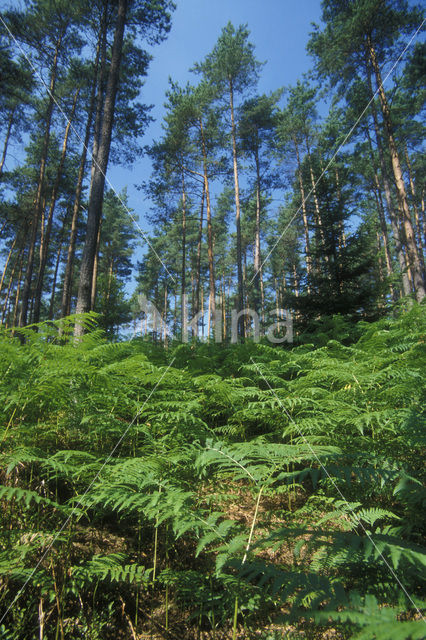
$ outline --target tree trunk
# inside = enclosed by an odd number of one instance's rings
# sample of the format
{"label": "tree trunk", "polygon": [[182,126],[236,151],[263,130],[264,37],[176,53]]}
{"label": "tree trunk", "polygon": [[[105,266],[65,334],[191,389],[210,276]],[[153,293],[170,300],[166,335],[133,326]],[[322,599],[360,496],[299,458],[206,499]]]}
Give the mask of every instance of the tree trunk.
{"label": "tree trunk", "polygon": [[311,155],[308,137],[305,133],[305,137],[307,152],[309,168],[310,175],[316,215],[316,223],[319,233],[319,235],[323,249],[324,259],[325,263],[329,266],[329,257],[326,252],[327,250],[324,233],[321,215],[317,193],[316,184],[314,175],[313,171]]}
{"label": "tree trunk", "polygon": [[261,189],[260,168],[258,148],[258,143],[256,146],[255,158],[256,170],[256,210],[255,231],[254,254],[254,269],[255,273],[253,278],[254,284],[254,303],[255,311],[259,313],[261,306],[261,301],[262,297],[261,290],[261,258],[260,235],[261,200]]}
{"label": "tree trunk", "polygon": [[99,259],[100,245],[102,225],[102,218],[101,218],[98,229],[98,232],[96,242],[96,247],[94,259],[92,279],[91,288],[91,310],[94,310],[96,305],[97,285],[97,279],[99,264]]}
{"label": "tree trunk", "polygon": [[[243,280],[243,290],[244,294],[243,301],[243,309],[249,308],[248,296],[246,282],[247,284],[247,245],[242,249],[243,259],[243,268],[242,272]],[[247,315],[243,316],[245,329],[244,332],[244,339],[247,335],[251,324],[251,316]]]}
{"label": "tree trunk", "polygon": [[277,321],[279,321],[280,311],[280,296],[279,287],[280,289],[278,278],[276,277],[274,278],[275,290],[275,304],[276,308],[275,309]]}
{"label": "tree trunk", "polygon": [[[20,248],[18,255],[14,261],[11,271],[4,301],[2,311],[2,315],[0,324],[3,324],[6,313],[7,306],[10,294],[12,288],[15,271],[17,266],[20,261],[22,267],[23,257],[24,250]],[[4,277],[5,272],[4,270],[3,277]]]}
{"label": "tree trunk", "polygon": [[98,41],[94,66],[94,75],[90,98],[86,127],[77,180],[74,201],[66,263],[63,282],[63,287],[61,305],[61,318],[65,317],[70,314],[71,308],[71,299],[72,281],[76,242],[82,189],[87,157],[88,146],[90,141],[93,117],[95,105],[97,81],[99,70],[99,59],[102,40],[105,39],[106,21],[106,8],[107,4],[105,4],[105,9],[102,18]]}
{"label": "tree trunk", "polygon": [[[373,151],[373,147],[368,126],[366,126],[366,132],[369,145],[371,163],[374,175],[373,193],[375,198],[378,217],[382,237],[385,256],[387,274],[389,278],[393,276],[392,258],[389,243],[388,232],[382,196],[382,193]],[[390,289],[392,297],[395,301],[397,298],[396,293],[393,287],[392,283],[390,283]]]}
{"label": "tree trunk", "polygon": [[[381,140],[377,115],[374,101],[371,101],[371,109],[373,118],[376,142],[381,172],[385,198],[395,244],[395,248],[401,273],[403,295],[406,296],[411,294],[411,288],[407,272],[407,267],[403,251],[397,213],[395,212],[392,200],[390,184]],[[369,83],[371,96],[373,97],[373,92],[370,75],[369,77],[370,81]]]}
{"label": "tree trunk", "polygon": [[[206,144],[202,120],[199,121],[201,135],[203,158],[203,166],[204,188],[206,199],[207,227],[208,252],[209,274],[209,312],[208,325],[210,328],[210,319],[212,319],[214,326],[216,309],[215,306],[215,279],[214,262],[213,239],[211,207],[207,162]],[[208,332],[208,337],[210,337],[210,332]]]}
{"label": "tree trunk", "polygon": [[8,254],[3,271],[0,283],[0,293],[1,293],[3,286],[4,279],[6,274],[7,268],[11,257],[17,240],[17,236],[15,236]]}
{"label": "tree trunk", "polygon": [[[195,299],[194,315],[197,315],[200,310],[200,295],[201,273],[201,260],[202,238],[203,225],[204,211],[204,205],[206,189],[205,188],[205,180],[203,183],[203,189],[201,202],[200,217],[197,244],[196,267]],[[196,333],[198,338],[198,324],[197,322]]]}
{"label": "tree trunk", "polygon": [[408,152],[407,144],[405,142],[404,146],[405,158],[407,166],[410,186],[411,193],[412,197],[413,207],[415,217],[417,237],[417,243],[423,274],[425,273],[424,254],[424,250],[422,236],[422,226],[420,220],[418,209],[416,201],[416,194],[414,181],[412,175],[412,171],[411,164]]}
{"label": "tree trunk", "polygon": [[[86,235],[82,258],[76,312],[81,313],[89,312],[91,306],[91,289],[96,251],[96,242],[102,213],[103,195],[111,141],[116,96],[118,87],[121,58],[127,10],[127,0],[119,0],[116,26],[112,51],[111,63],[105,97],[98,157],[91,185],[88,209]],[[83,327],[77,323],[75,330],[75,336],[83,335]]]}
{"label": "tree trunk", "polygon": [[114,257],[111,257],[109,264],[108,273],[107,289],[106,298],[106,302],[108,306],[111,294],[112,281],[114,274]]}
{"label": "tree trunk", "polygon": [[2,174],[3,168],[5,162],[7,151],[9,141],[12,127],[13,125],[13,120],[15,112],[15,107],[13,107],[10,112],[8,123],[3,150],[2,156],[0,162],[0,175]]}
{"label": "tree trunk", "polygon": [[[386,222],[379,180],[376,170],[374,173],[374,177],[375,183],[373,187],[374,194],[376,202],[376,207],[378,212],[378,216],[385,256],[386,269],[388,277],[393,276],[393,271],[391,255],[389,245]],[[392,284],[391,286],[391,294],[392,292]]]}
{"label": "tree trunk", "polygon": [[222,272],[222,288],[221,286],[222,292],[222,330],[223,340],[226,340],[227,333],[226,320],[226,291],[225,274],[223,270]]}
{"label": "tree trunk", "polygon": [[312,263],[310,251],[309,232],[306,207],[306,203],[304,187],[303,183],[301,167],[299,150],[296,137],[294,137],[293,140],[295,147],[296,154],[299,185],[301,196],[302,213],[304,233],[305,243],[306,266],[308,279],[307,291],[310,292],[309,279],[312,273]]}
{"label": "tree trunk", "polygon": [[[385,281],[385,277],[383,271],[383,263],[381,250],[382,248],[381,244],[383,236],[379,232],[376,227],[376,236],[377,256],[378,262],[379,280],[382,285]],[[384,305],[378,300],[378,306],[381,307]],[[383,295],[383,297],[385,301],[387,296]]]}
{"label": "tree trunk", "polygon": [[8,223],[8,222],[7,218],[3,223],[0,230],[0,238],[1,238],[6,227]]}
{"label": "tree trunk", "polygon": [[[240,220],[240,199],[236,139],[236,132],[234,112],[233,93],[233,84],[231,76],[229,79],[229,97],[231,121],[232,150],[233,154],[234,189],[235,189],[236,221],[237,249],[237,268],[238,290],[238,307],[237,311],[240,312],[244,307],[244,289],[243,278],[242,255],[241,223]],[[245,324],[244,317],[240,316],[238,320],[238,333],[243,341],[245,337]]]}
{"label": "tree trunk", "polygon": [[66,126],[63,143],[61,156],[54,185],[51,196],[51,201],[45,231],[41,245],[40,261],[34,297],[34,303],[33,322],[39,322],[42,296],[44,275],[47,261],[50,238],[53,221],[53,216],[58,194],[59,187],[61,179],[66,156],[68,142],[70,129],[80,89],[77,87],[74,97],[71,113]]}
{"label": "tree trunk", "polygon": [[[343,211],[342,194],[339,173],[337,163],[337,157],[334,164],[335,173],[336,189],[337,200],[338,202],[339,211]],[[339,237],[338,239],[339,251],[346,247],[346,238],[343,224],[341,218],[339,221]],[[322,167],[322,173],[324,170]]]}
{"label": "tree trunk", "polygon": [[416,297],[419,303],[426,296],[426,286],[423,272],[415,240],[414,232],[411,220],[403,177],[397,148],[394,136],[392,121],[386,95],[382,83],[381,74],[376,56],[375,50],[370,37],[368,37],[368,44],[370,60],[375,74],[380,100],[385,128],[387,135],[389,148],[397,193],[403,215],[403,226],[405,234],[405,240],[410,266],[413,276],[413,281]]}
{"label": "tree trunk", "polygon": [[105,94],[107,55],[106,49],[107,45],[107,20],[108,0],[104,0],[104,8],[98,42],[100,53],[100,64],[98,73],[96,77],[96,90],[95,94],[96,100],[96,108],[93,137],[93,141],[91,159],[91,176],[90,181],[92,186],[92,184],[98,164],[98,157],[102,125],[102,116]]}
{"label": "tree trunk", "polygon": [[164,345],[167,349],[167,304],[168,300],[167,289],[167,282],[166,280],[164,287],[165,285],[164,294],[164,299],[163,320],[163,339]]}
{"label": "tree trunk", "polygon": [[297,274],[297,269],[295,264],[293,264],[293,287],[295,294],[295,298],[299,297],[299,282]]}
{"label": "tree trunk", "polygon": [[207,336],[208,340],[210,339],[211,327],[212,307],[212,299],[210,295],[209,294],[208,305],[208,309],[207,328]]}
{"label": "tree trunk", "polygon": [[[191,303],[190,302],[191,315],[191,320],[194,316],[194,312],[196,304],[195,302],[196,284],[196,273],[195,275],[196,266],[194,252],[194,244],[191,242],[189,246],[190,273]],[[197,334],[194,327],[191,327],[192,338]]]}
{"label": "tree trunk", "polygon": [[[12,327],[15,327],[17,323],[17,318],[19,301],[20,293],[21,282],[23,269],[24,257],[25,253],[24,249],[22,249],[20,262],[19,271],[17,282],[17,287],[15,297],[14,308],[12,322]],[[3,318],[2,321],[3,323]]]}
{"label": "tree trunk", "polygon": [[181,322],[182,340],[186,340],[187,326],[186,293],[186,192],[185,185],[184,172],[182,169],[182,255],[181,278]]}
{"label": "tree trunk", "polygon": [[48,319],[51,320],[53,319],[54,311],[54,304],[56,289],[57,278],[58,274],[60,261],[62,250],[63,240],[62,235],[60,240],[57,252],[56,260],[51,293],[50,301],[49,306]]}
{"label": "tree trunk", "polygon": [[34,207],[34,212],[27,260],[27,264],[22,293],[21,307],[19,321],[19,326],[24,327],[27,323],[27,318],[31,287],[38,227],[42,208],[43,192],[50,135],[51,122],[54,104],[54,95],[57,76],[58,55],[62,41],[62,33],[58,39],[56,45],[50,77],[49,94],[49,99],[45,119],[45,130],[40,164],[38,184]]}

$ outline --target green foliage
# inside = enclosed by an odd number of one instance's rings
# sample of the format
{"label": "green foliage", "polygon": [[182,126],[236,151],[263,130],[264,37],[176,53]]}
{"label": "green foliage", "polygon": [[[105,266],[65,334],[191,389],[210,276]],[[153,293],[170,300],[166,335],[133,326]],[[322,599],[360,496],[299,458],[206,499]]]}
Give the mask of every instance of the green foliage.
{"label": "green foliage", "polygon": [[[272,625],[283,638],[290,621],[301,633],[307,624],[332,625],[347,638],[420,638],[425,631],[419,618],[425,569],[424,472],[420,461],[424,445],[425,318],[422,307],[414,305],[407,313],[356,327],[357,342],[326,341],[322,330],[318,348],[305,344],[289,349],[247,342],[241,345],[192,344],[171,346],[169,350],[142,340],[109,344],[93,325],[94,317],[81,317],[24,330],[25,344],[5,330],[1,335],[1,487],[0,577],[5,616],[1,621],[4,637],[33,638],[40,629],[40,606],[54,623],[44,637],[55,637],[57,626],[73,637],[112,637],[125,618],[142,634],[144,627],[143,611],[164,628],[165,622],[152,603],[163,601],[169,630],[173,630],[173,611],[186,619],[188,639],[198,626],[212,634],[230,628],[236,607],[238,622],[253,630]],[[73,319],[93,328],[76,343],[71,334]]]}
{"label": "green foliage", "polygon": [[372,595],[368,595],[363,598],[355,592],[350,594],[350,598],[347,607],[342,611],[333,611],[325,610],[315,615],[318,621],[332,620],[350,624],[360,628],[360,630],[350,637],[354,640],[421,640],[424,636],[424,620],[410,621],[404,621],[398,620],[399,609],[390,607],[380,607],[376,598]]}

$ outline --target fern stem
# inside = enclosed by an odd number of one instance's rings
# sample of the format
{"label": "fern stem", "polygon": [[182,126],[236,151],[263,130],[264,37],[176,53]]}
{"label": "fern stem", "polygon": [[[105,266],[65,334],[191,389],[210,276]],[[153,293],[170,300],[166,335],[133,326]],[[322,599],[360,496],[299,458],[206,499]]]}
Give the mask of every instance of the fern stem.
{"label": "fern stem", "polygon": [[[256,503],[255,510],[252,521],[248,540],[242,562],[241,563],[241,567],[245,564],[251,544],[253,536],[259,508],[261,496],[265,486],[263,484],[258,493]],[[233,633],[232,640],[236,640],[237,627],[238,607],[238,594],[235,599],[234,613],[233,626]]]}
{"label": "fern stem", "polygon": [[[168,632],[169,622],[169,585],[167,581],[166,585],[165,600],[165,628]],[[168,525],[166,525],[165,544],[165,549],[166,567],[169,568],[169,564],[168,543]]]}
{"label": "fern stem", "polygon": [[62,611],[60,597],[59,593],[53,564],[53,559],[51,562],[51,567],[53,582],[54,592],[56,604],[58,615],[57,621],[56,634],[55,638],[58,639],[60,632],[61,640],[65,640],[62,617]]}
{"label": "fern stem", "polygon": [[[136,604],[135,611],[134,626],[137,630],[138,618],[139,597],[140,595],[140,586],[139,583],[136,587]],[[138,555],[137,553],[138,562],[140,562],[141,554],[141,519],[139,516],[138,521],[138,532],[137,536],[138,544]]]}
{"label": "fern stem", "polygon": [[44,640],[44,630],[45,614],[43,608],[43,598],[40,597],[39,604],[39,612],[38,610],[39,616],[39,640]]}
{"label": "fern stem", "polygon": [[238,606],[238,596],[236,596],[235,599],[234,611],[233,624],[233,631],[232,640],[236,640],[237,626]]}
{"label": "fern stem", "polygon": [[157,523],[155,527],[154,540],[154,546],[153,567],[153,582],[154,584],[156,578],[157,560],[158,537],[158,526]]}
{"label": "fern stem", "polygon": [[212,579],[212,575],[210,575],[210,587],[212,606],[212,623],[211,621],[212,627],[212,640],[216,640],[216,626],[215,621],[214,604],[213,583]]}
{"label": "fern stem", "polygon": [[247,558],[253,535],[260,503],[261,496],[265,486],[263,484],[259,491],[257,499],[256,504],[255,510],[251,526],[250,532],[243,559],[241,564],[243,565]]}
{"label": "fern stem", "polygon": [[[158,540],[158,525],[159,519],[157,513],[156,520],[155,528],[154,541],[154,547],[153,568],[153,583],[155,582],[156,576],[157,562]],[[162,488],[160,484],[158,493],[161,494]]]}
{"label": "fern stem", "polygon": [[170,585],[166,584],[165,601],[165,628],[167,632],[169,629],[169,586]]}
{"label": "fern stem", "polygon": [[6,438],[7,437],[8,431],[10,427],[16,412],[17,408],[16,406],[12,413],[12,415],[8,423],[2,439],[0,443],[2,445]]}

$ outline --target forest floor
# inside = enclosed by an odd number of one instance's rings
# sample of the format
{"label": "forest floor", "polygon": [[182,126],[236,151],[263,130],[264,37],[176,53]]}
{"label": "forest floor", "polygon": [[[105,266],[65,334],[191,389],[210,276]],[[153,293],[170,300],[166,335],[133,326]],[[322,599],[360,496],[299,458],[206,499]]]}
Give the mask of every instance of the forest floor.
{"label": "forest floor", "polygon": [[424,637],[422,615],[426,561],[424,504],[426,500],[424,467],[426,412],[426,319],[422,307],[414,306],[409,312],[357,327],[353,338],[339,320],[334,329],[311,336],[311,342],[285,348],[247,342],[241,345],[169,345],[168,349],[144,340],[110,344],[93,328],[79,344],[55,336],[56,325],[40,325],[38,333],[28,329],[25,344],[5,332],[0,337],[0,410],[1,414],[0,491],[0,637],[5,640],[237,640],[419,640]]}

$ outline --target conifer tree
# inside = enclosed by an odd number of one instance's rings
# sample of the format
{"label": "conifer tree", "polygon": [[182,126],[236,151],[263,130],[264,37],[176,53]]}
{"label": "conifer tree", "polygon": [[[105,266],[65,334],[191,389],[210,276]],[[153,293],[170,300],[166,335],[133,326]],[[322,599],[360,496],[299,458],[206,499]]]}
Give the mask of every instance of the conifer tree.
{"label": "conifer tree", "polygon": [[253,266],[254,270],[253,283],[254,294],[253,299],[255,312],[262,311],[263,285],[261,249],[261,225],[265,214],[264,209],[267,194],[277,181],[276,176],[272,174],[272,159],[271,155],[275,131],[276,117],[276,106],[279,95],[279,91],[270,96],[262,95],[246,100],[241,107],[239,118],[239,136],[242,150],[251,161],[255,196],[255,212]]}
{"label": "conifer tree", "polygon": [[[89,311],[91,306],[93,273],[96,256],[97,240],[100,228],[104,188],[112,137],[117,93],[119,88],[121,64],[122,58],[126,25],[137,25],[137,30],[151,43],[159,42],[164,38],[170,27],[170,10],[174,8],[172,3],[168,2],[159,7],[156,2],[145,1],[130,3],[126,0],[119,0],[114,25],[114,37],[102,111],[102,118],[99,129],[100,133],[99,144],[95,154],[96,160],[92,175],[88,207],[86,232],[81,265],[76,311],[79,313]],[[76,325],[76,335],[80,335],[83,331],[82,325]]]}
{"label": "conifer tree", "polygon": [[376,88],[379,98],[383,124],[383,133],[390,161],[396,189],[409,265],[413,275],[413,285],[417,300],[421,301],[426,293],[425,279],[413,228],[400,156],[389,101],[383,84],[382,69],[384,60],[395,55],[402,35],[411,35],[421,24],[421,12],[409,6],[406,0],[399,0],[395,2],[376,0],[364,0],[354,3],[348,3],[343,0],[324,0],[322,5],[325,28],[320,32],[318,27],[311,37],[308,48],[316,57],[318,69],[321,74],[330,77],[332,83],[341,87],[355,77],[354,71],[363,68],[368,72],[369,67],[376,82]]}
{"label": "conifer tree", "polygon": [[[207,82],[214,86],[217,93],[217,98],[228,103],[228,120],[227,124],[231,140],[235,201],[236,247],[236,253],[238,288],[238,311],[243,310],[245,295],[243,277],[243,263],[241,229],[241,212],[238,157],[237,140],[237,126],[235,110],[235,101],[239,95],[243,95],[247,90],[256,86],[261,65],[254,56],[254,47],[249,41],[249,32],[246,26],[241,25],[237,29],[229,22],[224,28],[212,52],[207,56],[203,62],[196,64],[194,68],[198,73],[202,73]],[[243,340],[245,335],[245,324],[243,316],[239,316],[239,335]]]}

